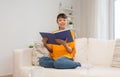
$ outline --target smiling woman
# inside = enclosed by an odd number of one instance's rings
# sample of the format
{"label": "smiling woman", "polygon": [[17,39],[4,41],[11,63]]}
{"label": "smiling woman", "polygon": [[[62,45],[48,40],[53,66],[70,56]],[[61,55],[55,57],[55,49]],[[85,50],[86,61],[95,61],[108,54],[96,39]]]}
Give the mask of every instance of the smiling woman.
{"label": "smiling woman", "polygon": [[[71,34],[73,41],[71,42],[67,42],[67,38],[65,36],[65,40],[61,39],[55,38],[56,44],[49,44],[47,41],[50,39],[45,37],[42,39],[42,41],[44,46],[46,47],[50,54],[50,57],[43,57],[39,58],[39,65],[43,67],[49,68],[64,69],[73,69],[77,67],[79,67],[82,65],[78,62],[74,62],[75,53],[76,53],[75,47],[75,43],[74,39],[75,41],[74,34],[74,33],[71,29],[69,33]],[[61,13],[57,15],[57,21],[58,27],[59,29],[54,32],[56,32],[61,31],[66,29],[67,22],[67,18],[66,14],[62,13]],[[58,36],[66,35],[65,33],[61,35]]]}

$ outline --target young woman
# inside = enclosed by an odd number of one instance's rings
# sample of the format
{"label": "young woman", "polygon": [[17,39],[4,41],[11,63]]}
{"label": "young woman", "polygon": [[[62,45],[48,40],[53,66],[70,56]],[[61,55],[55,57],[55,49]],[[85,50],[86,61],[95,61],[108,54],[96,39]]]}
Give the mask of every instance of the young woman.
{"label": "young woman", "polygon": [[[42,40],[45,47],[47,48],[50,53],[50,57],[43,57],[39,59],[39,65],[40,65],[47,68],[51,68],[64,69],[70,69],[75,68],[79,66],[80,68],[81,64],[78,62],[74,62],[75,53],[76,53],[75,47],[75,43],[74,41],[72,42],[67,43],[65,40],[57,39],[56,38],[56,42],[59,44],[47,44],[47,42],[48,38],[43,38],[43,40]],[[54,32],[58,31],[67,29],[66,28],[67,22],[67,17],[64,13],[60,13],[57,17],[57,22],[59,29]],[[74,40],[74,33],[72,30],[71,33]]]}

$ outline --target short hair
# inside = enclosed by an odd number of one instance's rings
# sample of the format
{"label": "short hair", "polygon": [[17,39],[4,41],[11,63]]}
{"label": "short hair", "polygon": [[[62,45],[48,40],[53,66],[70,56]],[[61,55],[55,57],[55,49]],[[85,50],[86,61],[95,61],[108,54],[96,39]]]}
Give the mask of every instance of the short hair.
{"label": "short hair", "polygon": [[67,19],[67,15],[63,13],[60,13],[59,15],[58,13],[57,20],[60,18],[62,18]]}

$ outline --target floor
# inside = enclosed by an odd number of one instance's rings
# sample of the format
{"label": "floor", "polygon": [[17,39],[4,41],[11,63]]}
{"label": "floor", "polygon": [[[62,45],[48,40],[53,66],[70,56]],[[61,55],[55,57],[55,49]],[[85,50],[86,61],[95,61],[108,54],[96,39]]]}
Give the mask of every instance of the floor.
{"label": "floor", "polygon": [[1,77],[14,77],[11,75],[6,75],[4,76],[0,76]]}

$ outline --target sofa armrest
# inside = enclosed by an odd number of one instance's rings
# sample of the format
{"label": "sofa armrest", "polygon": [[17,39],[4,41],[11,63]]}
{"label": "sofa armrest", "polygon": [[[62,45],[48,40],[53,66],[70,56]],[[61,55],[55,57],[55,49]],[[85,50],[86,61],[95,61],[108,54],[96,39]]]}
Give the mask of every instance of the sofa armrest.
{"label": "sofa armrest", "polygon": [[14,61],[14,71],[13,69],[14,73],[14,77],[19,77],[20,75],[19,76],[21,67],[28,66],[32,66],[32,48],[27,48],[25,49],[15,49],[14,52],[14,59],[13,57]]}

